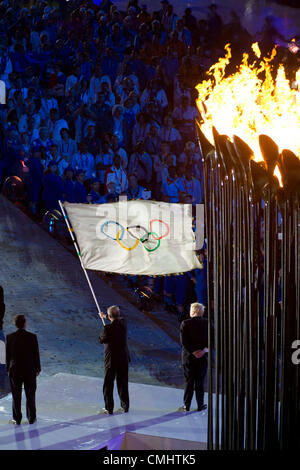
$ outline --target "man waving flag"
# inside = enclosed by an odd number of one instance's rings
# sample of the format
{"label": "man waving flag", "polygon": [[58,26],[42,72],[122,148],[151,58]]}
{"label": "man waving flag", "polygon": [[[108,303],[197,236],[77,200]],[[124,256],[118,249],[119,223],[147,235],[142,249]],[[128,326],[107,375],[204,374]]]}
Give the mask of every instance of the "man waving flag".
{"label": "man waving flag", "polygon": [[79,247],[82,264],[85,269],[97,270],[124,274],[147,275],[161,275],[188,271],[201,267],[195,254],[196,244],[196,238],[192,228],[192,206],[187,204],[172,204],[168,203],[142,200],[122,200],[116,203],[102,204],[72,204],[64,202],[63,206],[74,231]]}

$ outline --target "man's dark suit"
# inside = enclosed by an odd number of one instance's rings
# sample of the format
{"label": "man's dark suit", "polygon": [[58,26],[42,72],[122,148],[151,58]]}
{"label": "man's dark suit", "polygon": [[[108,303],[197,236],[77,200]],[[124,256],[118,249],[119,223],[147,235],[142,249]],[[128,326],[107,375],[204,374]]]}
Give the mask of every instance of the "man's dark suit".
{"label": "man's dark suit", "polygon": [[102,332],[99,337],[99,342],[105,345],[104,354],[105,378],[104,377],[103,391],[105,406],[109,413],[113,413],[114,403],[113,397],[114,379],[116,378],[118,394],[120,398],[121,406],[127,412],[129,408],[128,377],[128,364],[130,360],[127,344],[127,328],[126,319],[119,317],[121,318],[114,319],[111,324],[105,325]]}
{"label": "man's dark suit", "polygon": [[29,332],[24,329],[18,329],[17,331],[6,336],[6,367],[9,377],[11,386],[13,402],[13,417],[16,422],[20,423],[22,419],[21,406],[22,386],[23,382],[26,396],[26,411],[29,422],[35,421],[36,417],[35,395],[36,389],[36,376],[41,370],[38,342],[35,334]]}
{"label": "man's dark suit", "polygon": [[192,353],[198,350],[202,350],[208,347],[208,319],[198,316],[182,321],[180,329],[180,338],[182,346],[182,361],[185,379],[184,400],[184,404],[189,411],[192,399],[194,390],[195,392],[198,409],[203,405],[204,395],[203,383],[207,370],[207,359],[206,355],[200,358],[196,358]]}

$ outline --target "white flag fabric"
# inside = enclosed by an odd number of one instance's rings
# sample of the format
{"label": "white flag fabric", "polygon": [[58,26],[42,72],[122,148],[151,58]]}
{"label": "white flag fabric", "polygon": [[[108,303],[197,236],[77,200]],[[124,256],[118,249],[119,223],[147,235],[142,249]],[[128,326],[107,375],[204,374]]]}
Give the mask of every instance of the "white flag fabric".
{"label": "white flag fabric", "polygon": [[192,216],[191,205],[139,200],[128,201],[124,200],[115,203],[99,204],[73,204],[65,202],[63,205],[73,228],[79,246],[83,267],[87,269],[125,274],[144,275],[160,275],[184,272],[201,267],[195,252],[196,246],[195,235],[192,228]]}

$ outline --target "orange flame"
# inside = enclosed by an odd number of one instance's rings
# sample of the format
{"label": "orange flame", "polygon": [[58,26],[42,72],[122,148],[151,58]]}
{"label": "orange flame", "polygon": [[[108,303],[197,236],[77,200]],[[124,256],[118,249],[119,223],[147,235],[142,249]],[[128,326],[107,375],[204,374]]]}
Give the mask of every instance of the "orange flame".
{"label": "orange flame", "polygon": [[[252,149],[254,153],[254,159],[258,161],[262,160],[258,137],[261,133],[269,136],[276,142],[280,151],[286,148],[291,150],[300,158],[300,141],[299,137],[300,121],[300,92],[296,89],[290,87],[283,65],[280,65],[275,80],[272,76],[272,61],[277,53],[275,48],[269,58],[260,59],[261,52],[257,43],[252,46],[256,58],[252,64],[248,64],[249,55],[244,52],[242,62],[236,73],[225,78],[225,68],[230,63],[231,52],[229,43],[225,47],[226,52],[225,57],[221,58],[208,71],[210,78],[197,85],[198,94],[197,105],[204,122],[201,126],[201,130],[205,134],[209,141],[213,143],[212,130],[213,125],[220,134],[226,134],[231,138],[236,135],[243,139]],[[300,90],[300,68],[296,75],[296,82]]]}

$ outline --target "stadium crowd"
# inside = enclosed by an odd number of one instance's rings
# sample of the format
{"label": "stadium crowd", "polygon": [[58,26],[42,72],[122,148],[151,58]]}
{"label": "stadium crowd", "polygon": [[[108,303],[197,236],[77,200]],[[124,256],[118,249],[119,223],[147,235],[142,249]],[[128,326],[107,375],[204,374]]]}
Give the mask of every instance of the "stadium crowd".
{"label": "stadium crowd", "polygon": [[[6,88],[6,105],[0,105],[0,185],[13,174],[24,181],[30,212],[40,218],[46,211],[58,209],[58,200],[81,203],[99,203],[117,201],[120,195],[127,195],[129,200],[147,198],[169,202],[182,202],[196,204],[203,202],[203,164],[197,145],[194,124],[195,117],[199,116],[195,103],[196,94],[195,85],[204,78],[207,70],[223,53],[223,46],[229,42],[232,47],[232,67],[239,62],[243,51],[251,44],[253,39],[235,12],[231,12],[230,20],[225,24],[214,4],[208,8],[206,18],[197,19],[190,8],[186,8],[183,16],[179,18],[169,0],[162,0],[160,10],[150,12],[146,4],[139,5],[138,0],[130,0],[125,11],[121,11],[109,0],[103,0],[98,6],[92,1],[76,0],[51,2],[43,0],[25,1],[3,0],[0,4],[0,77]],[[165,307],[171,311],[174,303],[178,312],[183,313],[191,287],[195,286],[194,296],[206,306],[206,282],[204,270],[155,279],[154,292],[163,292]],[[276,33],[269,19],[261,34],[262,43],[266,49],[273,45]],[[205,248],[200,254],[205,266]]]}

